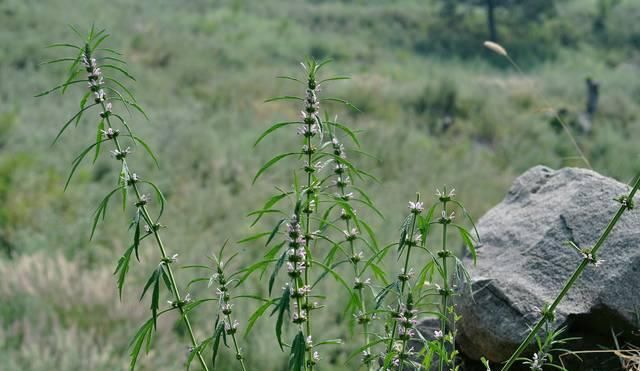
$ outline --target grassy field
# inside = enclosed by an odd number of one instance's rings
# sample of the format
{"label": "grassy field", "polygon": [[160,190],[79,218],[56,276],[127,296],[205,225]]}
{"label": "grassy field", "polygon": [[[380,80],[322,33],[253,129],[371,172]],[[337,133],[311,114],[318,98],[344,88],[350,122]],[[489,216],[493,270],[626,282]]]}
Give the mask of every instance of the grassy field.
{"label": "grassy field", "polygon": [[[369,217],[382,241],[394,241],[407,202],[418,191],[430,196],[442,184],[452,185],[476,218],[502,198],[514,177],[534,165],[583,167],[566,135],[551,128],[552,111],[566,109],[569,123],[585,110],[585,78],[590,76],[600,83],[600,103],[591,134],[575,132],[576,138],[595,170],[626,182],[640,170],[638,144],[640,129],[640,3],[624,0],[603,17],[595,0],[557,0],[557,14],[528,22],[511,9],[498,12],[500,40],[527,72],[518,75],[506,61],[482,48],[486,35],[483,9],[463,9],[452,20],[440,11],[440,1],[205,1],[72,1],[0,0],[0,363],[5,370],[119,370],[128,367],[128,342],[135,328],[147,318],[147,304],[136,302],[147,273],[156,265],[152,246],[142,252],[142,263],[119,302],[112,272],[129,239],[126,228],[130,218],[113,206],[93,241],[88,241],[92,213],[100,199],[115,185],[117,171],[106,158],[81,167],[70,189],[62,191],[72,158],[95,137],[95,123],[86,118],[54,147],[49,146],[60,127],[76,109],[79,97],[51,96],[37,99],[32,96],[61,82],[64,68],[38,64],[59,54],[44,46],[76,37],[66,25],[105,27],[112,35],[108,46],[122,51],[137,81],[132,89],[150,116],[149,123],[138,117],[130,121],[161,158],[161,171],[138,155],[135,166],[159,184],[168,198],[166,243],[180,254],[181,263],[203,263],[226,240],[236,241],[256,231],[245,215],[262,204],[275,187],[288,179],[283,167],[252,186],[253,175],[269,155],[287,150],[295,134],[274,136],[254,149],[251,144],[270,123],[296,118],[297,112],[292,105],[263,102],[272,95],[297,94],[296,86],[274,76],[301,72],[298,63],[306,56],[334,59],[326,72],[350,75],[353,80],[333,83],[328,92],[353,102],[362,112],[350,111],[339,105],[324,107],[360,131],[363,147],[375,158],[359,157],[358,162],[381,181],[366,185],[386,220]],[[188,342],[177,343],[171,333],[183,334],[184,329],[164,321],[153,352],[141,360],[141,370],[178,370],[186,358]],[[260,322],[245,343],[251,369],[282,370],[287,355],[274,354],[272,324]],[[350,348],[328,355],[323,370],[343,369]],[[352,336],[329,315],[321,321],[329,336]],[[265,253],[258,244],[232,247],[245,250],[240,265],[249,263]],[[454,123],[447,131],[440,128],[449,97],[455,96]],[[195,318],[207,332],[213,325],[205,309]],[[264,284],[252,283],[242,289],[247,292],[265,292]],[[594,31],[594,20],[601,15],[604,26]],[[251,313],[253,303],[239,309],[240,315]],[[192,290],[195,296],[207,294],[205,286]]]}

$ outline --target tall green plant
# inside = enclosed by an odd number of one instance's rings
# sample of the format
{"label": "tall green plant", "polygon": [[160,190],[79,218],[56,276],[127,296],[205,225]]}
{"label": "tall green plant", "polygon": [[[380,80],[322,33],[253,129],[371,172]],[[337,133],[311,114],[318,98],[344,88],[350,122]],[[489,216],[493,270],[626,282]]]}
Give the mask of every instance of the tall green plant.
{"label": "tall green plant", "polygon": [[[117,113],[117,108],[134,109],[147,117],[127,87],[110,73],[117,73],[131,80],[135,80],[125,69],[126,63],[120,58],[121,54],[102,45],[109,36],[104,30],[97,31],[93,26],[85,38],[74,27],[74,31],[84,42],[79,45],[67,43],[55,44],[50,47],[70,50],[75,53],[70,57],[59,58],[46,63],[69,63],[68,76],[63,84],[37,95],[42,96],[59,90],[64,94],[70,86],[85,85],[86,91],[81,98],[79,111],[66,121],[54,140],[54,144],[72,124],[78,125],[84,114],[91,111],[97,111],[95,120],[97,124],[95,141],[84,149],[73,161],[70,173],[65,184],[65,190],[69,185],[72,177],[84,159],[94,150],[93,161],[97,161],[104,144],[112,145],[111,155],[119,164],[119,175],[116,187],[103,198],[94,214],[90,234],[92,238],[100,221],[105,218],[109,203],[116,193],[121,195],[123,211],[127,211],[132,200],[135,215],[128,226],[133,235],[132,243],[119,260],[115,271],[118,289],[121,297],[133,254],[139,261],[139,250],[142,241],[148,238],[155,240],[160,255],[158,264],[153,270],[142,291],[141,301],[149,291],[151,298],[150,302],[151,318],[142,325],[131,342],[131,371],[135,368],[140,351],[145,344],[148,353],[159,316],[176,310],[188,333],[194,354],[204,371],[209,369],[202,355],[202,349],[194,333],[186,308],[191,301],[190,294],[182,295],[176,280],[173,266],[177,261],[177,254],[170,254],[161,237],[161,230],[163,226],[160,222],[165,206],[165,197],[156,184],[143,178],[130,167],[128,160],[135,150],[144,149],[158,166],[157,159],[146,143],[134,134],[124,117]],[[160,296],[163,285],[173,298],[166,309],[161,309]],[[158,205],[154,212],[150,207],[151,197],[146,191],[155,194]]]}
{"label": "tall green plant", "polygon": [[[254,182],[268,170],[285,159],[294,158],[298,160],[293,173],[293,190],[281,190],[267,201],[262,209],[249,214],[257,216],[254,224],[265,215],[275,213],[283,216],[271,231],[257,234],[243,241],[250,241],[266,236],[266,247],[281,233],[285,240],[276,245],[266,253],[263,260],[247,268],[245,279],[255,271],[264,270],[270,265],[274,265],[268,284],[268,291],[271,296],[279,271],[285,265],[287,270],[288,280],[279,297],[265,300],[267,306],[275,305],[272,315],[277,314],[275,329],[276,338],[281,349],[290,347],[289,370],[314,370],[320,358],[317,346],[337,343],[338,339],[316,342],[312,322],[313,314],[325,305],[319,303],[320,295],[315,293],[316,287],[325,277],[330,276],[343,286],[349,299],[348,309],[356,315],[356,321],[363,326],[364,342],[369,340],[368,323],[370,319],[366,305],[367,299],[363,291],[371,282],[364,277],[367,268],[359,264],[365,258],[363,253],[355,250],[358,242],[368,247],[374,255],[377,251],[375,236],[370,226],[358,216],[351,202],[358,202],[377,212],[366,192],[352,184],[354,178],[361,179],[371,176],[355,167],[347,158],[344,146],[339,139],[340,134],[359,144],[356,134],[344,124],[320,115],[320,104],[324,102],[338,102],[354,108],[349,102],[339,98],[319,96],[319,88],[331,81],[349,79],[342,76],[319,79],[317,74],[329,61],[319,63],[310,59],[302,65],[306,73],[304,79],[288,76],[280,77],[301,84],[305,92],[303,96],[279,96],[266,101],[270,102],[286,100],[302,104],[301,120],[287,121],[274,124],[259,137],[255,144],[262,142],[265,137],[282,128],[297,126],[297,133],[300,138],[300,149],[277,155],[263,165],[256,174]],[[282,340],[285,317],[289,315],[296,328],[295,335],[291,343],[287,344]],[[353,266],[354,284],[350,286],[338,267],[349,263]],[[280,207],[283,200],[291,200],[290,212]],[[261,306],[254,316],[259,318],[267,309]],[[343,220],[346,230],[335,224],[337,220]],[[379,268],[374,261],[366,267]],[[363,230],[372,242],[362,237]],[[365,364],[370,365],[372,359],[364,359]],[[286,225],[286,231],[280,232],[281,225]],[[332,167],[331,173],[324,170]]]}

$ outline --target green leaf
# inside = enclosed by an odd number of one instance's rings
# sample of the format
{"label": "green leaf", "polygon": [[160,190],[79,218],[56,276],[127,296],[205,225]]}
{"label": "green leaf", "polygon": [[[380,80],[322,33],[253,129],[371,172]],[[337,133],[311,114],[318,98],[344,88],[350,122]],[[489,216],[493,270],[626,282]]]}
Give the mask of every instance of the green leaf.
{"label": "green leaf", "polygon": [[356,134],[345,125],[337,122],[329,121],[325,121],[324,123],[338,128],[348,135],[351,139],[357,146],[359,149],[360,145],[359,141],[357,138]]}
{"label": "green leaf", "polygon": [[360,225],[364,228],[370,239],[374,252],[377,252],[379,249],[377,241],[377,238],[372,228],[365,221],[361,220],[359,220]]}
{"label": "green leaf", "polygon": [[112,100],[115,100],[123,102],[126,105],[130,106],[134,108],[139,112],[145,117],[145,119],[149,120],[149,118],[145,111],[141,108],[141,106],[134,102],[124,99],[120,97],[113,97]]}
{"label": "green leaf", "polygon": [[220,343],[221,336],[223,335],[224,331],[224,322],[219,322],[216,327],[215,330],[213,337],[214,341],[212,346],[213,350],[212,357],[212,369],[215,370],[216,360]]}
{"label": "green leaf", "polygon": [[400,229],[401,233],[400,234],[400,238],[398,244],[398,249],[400,255],[406,242],[409,226],[413,223],[410,221],[414,220],[415,221],[414,215],[410,213],[405,219],[402,224]]}
{"label": "green leaf", "polygon": [[117,85],[124,90],[134,103],[136,100],[132,93],[130,91],[125,85],[114,79],[109,77],[105,77],[105,81],[106,80],[110,81]]}
{"label": "green leaf", "polygon": [[65,184],[64,190],[66,191],[66,189],[67,189],[71,179],[77,168],[82,161],[85,157],[91,150],[92,149],[108,139],[103,139],[91,145],[86,148],[74,159],[71,172],[70,173]]}
{"label": "green leaf", "polygon": [[261,174],[269,168],[281,160],[289,156],[298,155],[300,155],[300,152],[289,152],[291,153],[287,153],[276,156],[270,160],[259,169],[252,182],[254,185],[256,181]]}
{"label": "green leaf", "polygon": [[263,268],[269,264],[276,261],[276,259],[268,259],[270,260],[265,260],[255,263],[239,272],[235,273],[238,274],[243,273],[243,276],[239,279],[237,285],[236,283],[236,287],[243,283],[252,273],[261,268]]}
{"label": "green leaf", "polygon": [[[342,261],[335,263],[330,267],[323,263],[321,265],[326,268],[324,272],[319,276],[316,279],[311,286],[312,289],[327,275],[333,272],[333,273],[338,274],[333,270],[337,267],[342,264],[347,263],[350,261],[348,260],[342,260]],[[343,281],[347,288],[350,293],[351,293],[350,287],[346,284],[346,281]]]}
{"label": "green leaf", "polygon": [[388,281],[386,279],[386,275],[385,271],[376,264],[374,263],[370,263],[369,266],[373,272],[377,279],[385,284],[388,284]]}
{"label": "green leaf", "polygon": [[271,232],[265,244],[265,248],[270,243],[278,232],[280,227],[285,221],[287,219],[282,219],[278,221],[278,222]]}
{"label": "green leaf", "polygon": [[264,258],[269,259],[274,259],[276,255],[284,245],[286,241],[282,241],[282,242],[276,245],[264,255]]}
{"label": "green leaf", "polygon": [[130,345],[132,349],[130,355],[131,359],[130,366],[130,371],[134,371],[140,351],[146,338],[149,345],[151,337],[153,330],[153,319],[149,319],[141,326],[136,334],[133,339]]}
{"label": "green leaf", "polygon": [[[90,91],[86,93],[85,93],[81,99],[80,104],[80,108],[81,110],[85,108],[87,102],[92,93]],[[81,114],[76,117],[74,125],[77,127],[83,114],[84,113],[79,113]]]}
{"label": "green leaf", "polygon": [[269,279],[268,285],[268,289],[269,295],[271,295],[273,286],[275,282],[276,277],[279,271],[283,265],[287,256],[287,251],[285,251],[281,256],[276,263],[274,267],[274,269]]}
{"label": "green leaf", "polygon": [[[45,65],[52,64],[69,61],[73,62],[77,59],[75,58],[70,58],[66,57],[68,58],[60,58],[52,60],[39,63],[40,66]],[[85,79],[84,81],[86,81]]]}
{"label": "green leaf", "polygon": [[327,78],[322,80],[317,84],[319,85],[325,82],[331,81],[342,80],[349,80],[352,78],[348,76],[334,76],[336,77]]}
{"label": "green leaf", "polygon": [[94,164],[98,158],[100,151],[102,140],[101,142],[102,135],[102,131],[104,128],[104,120],[101,120],[97,128],[96,141],[97,145],[96,146],[95,155],[93,161]]}
{"label": "green leaf", "polygon": [[473,262],[475,266],[477,259],[477,255],[474,243],[472,238],[468,231],[463,227],[459,225],[455,224],[453,225],[458,229],[462,239],[464,243],[468,248],[472,256]]}
{"label": "green leaf", "polygon": [[264,211],[269,210],[280,201],[286,197],[292,194],[292,192],[283,192],[283,193],[272,196],[264,205],[262,209],[257,212],[253,212],[248,216],[253,215],[258,215],[258,217],[252,222],[251,227],[253,227],[261,218],[264,214],[263,210]]}
{"label": "green leaf", "polygon": [[473,219],[467,209],[458,201],[454,199],[450,201],[452,202],[458,206],[459,206],[463,213],[463,214],[471,224],[474,230],[476,237],[477,240],[480,241],[480,236]]}
{"label": "green leaf", "polygon": [[117,284],[119,295],[120,300],[122,300],[122,292],[124,285],[127,273],[129,269],[130,258],[133,251],[133,244],[125,252],[122,257],[119,258],[116,269],[113,275],[118,274]]}
{"label": "green leaf", "polygon": [[91,240],[95,232],[96,228],[101,216],[102,216],[103,220],[106,213],[106,210],[109,200],[114,193],[118,191],[122,187],[118,187],[113,190],[103,199],[94,213],[94,218],[93,222],[90,236],[90,240]]}
{"label": "green leaf", "polygon": [[102,64],[100,67],[104,69],[112,69],[116,70],[120,72],[127,77],[135,81],[135,78],[122,68],[121,67],[110,64]]}
{"label": "green leaf", "polygon": [[73,121],[77,118],[85,111],[97,105],[95,103],[83,108],[78,112],[70,119],[65,123],[54,139],[52,143],[52,145],[54,145],[63,133]]}
{"label": "green leaf", "polygon": [[111,53],[115,55],[121,56],[123,55],[115,50],[108,48],[96,48],[95,51],[105,51]]}
{"label": "green leaf", "polygon": [[271,232],[262,232],[256,234],[237,241],[237,243],[244,243],[256,240],[261,238],[265,236],[267,236],[271,234]]}
{"label": "green leaf", "polygon": [[303,366],[305,362],[305,355],[306,347],[305,338],[303,332],[299,331],[295,337],[292,343],[288,366],[290,371],[301,371]]}
{"label": "green leaf", "polygon": [[290,304],[290,290],[288,287],[283,290],[283,293],[281,297],[278,301],[277,306],[271,314],[272,316],[276,311],[278,312],[276,324],[275,329],[277,339],[281,350],[284,351],[282,340],[282,326],[284,322],[284,315],[285,311],[290,314],[289,302]]}
{"label": "green leaf", "polygon": [[352,359],[357,356],[361,355],[363,351],[368,349],[378,344],[385,342],[389,341],[388,340],[387,338],[382,337],[382,338],[372,341],[360,347],[354,351],[348,356],[347,361],[351,360]]}
{"label": "green leaf", "polygon": [[66,43],[56,43],[54,44],[48,45],[47,48],[66,47],[81,50],[79,51],[83,51],[84,50],[80,47],[72,44]]}
{"label": "green leaf", "polygon": [[109,34],[105,34],[96,41],[95,42],[92,47],[92,49],[96,49],[100,44],[110,36]]}
{"label": "green leaf", "polygon": [[[79,83],[87,82],[89,80],[83,79],[85,80],[78,80],[66,82],[51,89],[38,94],[33,97],[41,97],[49,94],[59,89],[67,87],[67,86]],[[65,60],[69,59],[73,60],[74,59],[68,58],[63,59]],[[51,63],[52,63],[56,61],[52,61]]]}
{"label": "green leaf", "polygon": [[304,82],[296,78],[288,76],[276,76],[276,78],[281,79],[285,79],[294,81],[300,83],[304,85],[307,85]]}
{"label": "green leaf", "polygon": [[[327,266],[320,262],[314,260],[313,263],[318,265],[324,269],[333,276],[336,281],[343,285],[349,294],[352,295],[352,291],[350,285],[337,273],[331,268]],[[341,263],[337,263],[333,266],[340,264]]]}
{"label": "green leaf", "polygon": [[141,182],[150,185],[154,190],[156,194],[157,199],[160,205],[160,209],[159,214],[156,220],[159,220],[162,215],[165,208],[166,199],[164,195],[158,187],[153,183],[149,181],[143,181]]}
{"label": "green leaf", "polygon": [[139,254],[140,235],[141,233],[140,222],[140,218],[139,211],[136,215],[135,223],[134,236],[134,240],[133,245],[136,257],[137,260],[140,261]]}
{"label": "green leaf", "polygon": [[328,58],[321,62],[317,64],[314,61],[313,66],[313,76],[315,76],[315,72],[316,73],[324,66],[332,62],[332,60]]}
{"label": "green leaf", "polygon": [[83,70],[78,68],[77,69],[78,64],[81,54],[79,54],[77,62],[73,63],[69,70],[69,75],[65,81],[65,85],[62,89],[61,93],[64,94],[69,86],[68,84],[79,76]]}
{"label": "green leaf", "polygon": [[[169,275],[164,265],[161,265],[161,271],[164,284],[165,282],[165,287],[166,287],[168,291],[173,292],[171,280]],[[209,280],[207,279],[205,278],[205,280]]]}
{"label": "green leaf", "polygon": [[123,160],[118,182],[122,190],[122,206],[123,212],[126,211],[128,192],[127,184],[126,179],[128,174],[128,170],[126,164]]}
{"label": "green leaf", "polygon": [[141,301],[148,289],[153,285],[152,298],[150,308],[152,312],[152,316],[154,328],[156,328],[157,320],[157,314],[159,306],[159,288],[160,278],[162,274],[162,265],[158,265],[146,283],[140,298]]}
{"label": "green leaf", "polygon": [[341,103],[359,112],[363,112],[355,106],[349,102],[345,100],[338,98],[332,97],[328,97],[330,98],[324,98],[319,101],[329,101]]}
{"label": "green leaf", "polygon": [[382,304],[384,299],[389,293],[394,288],[398,289],[398,281],[395,281],[386,286],[377,294],[375,298],[376,304],[375,309],[379,309],[380,308]]}
{"label": "green leaf", "polygon": [[129,126],[126,122],[123,117],[113,112],[111,116],[117,118],[123,125],[127,131],[129,136],[132,137],[134,136]]}
{"label": "green leaf", "polygon": [[303,101],[303,98],[302,98],[295,96],[278,96],[280,97],[276,97],[265,100],[265,103],[282,100],[294,100]]}
{"label": "green leaf", "polygon": [[213,338],[213,336],[203,340],[197,347],[190,352],[187,360],[186,365],[187,371],[190,369],[190,366],[193,361],[198,354],[202,354],[202,351],[212,342]]}
{"label": "green leaf", "polygon": [[262,317],[268,308],[275,303],[276,299],[273,299],[266,302],[259,307],[251,316],[248,321],[247,328],[245,331],[244,336],[248,336],[256,321],[261,317]]}
{"label": "green leaf", "polygon": [[148,145],[140,138],[136,136],[133,136],[133,139],[140,143],[145,149],[150,156],[151,156],[155,163],[158,168],[160,168],[159,165],[158,161],[155,155]]}
{"label": "green leaf", "polygon": [[263,132],[253,145],[255,147],[267,136],[277,130],[281,128],[289,125],[302,124],[302,122],[298,121],[294,121],[292,122],[283,122],[277,123],[271,126],[270,128]]}
{"label": "green leaf", "polygon": [[469,294],[471,294],[471,277],[461,260],[457,257],[453,257],[455,258],[455,273],[456,279],[460,282],[464,282],[466,287],[469,289]]}

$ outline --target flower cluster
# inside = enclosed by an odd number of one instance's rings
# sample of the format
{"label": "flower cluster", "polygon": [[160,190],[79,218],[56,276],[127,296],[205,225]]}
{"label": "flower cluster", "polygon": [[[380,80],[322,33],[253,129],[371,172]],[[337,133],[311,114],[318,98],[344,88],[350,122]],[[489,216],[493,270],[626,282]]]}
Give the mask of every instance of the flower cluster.
{"label": "flower cluster", "polygon": [[422,213],[423,210],[424,212],[424,203],[420,201],[414,201],[416,202],[410,201],[408,203],[408,207],[413,214],[418,214]]}
{"label": "flower cluster", "polygon": [[301,308],[302,305],[300,305],[296,302],[294,302],[293,305],[293,314],[292,319],[293,323],[297,324],[301,324],[307,321],[307,314],[306,310]]}
{"label": "flower cluster", "polygon": [[305,246],[306,240],[302,233],[298,217],[295,213],[287,225],[287,235],[289,248],[287,254],[287,268],[289,276],[293,279],[299,278],[306,268],[306,255]]}
{"label": "flower cluster", "polygon": [[444,191],[440,191],[437,187],[436,191],[436,195],[440,201],[441,202],[446,202],[450,201],[454,198],[456,194],[455,192],[455,188],[454,188],[449,191],[448,192],[445,186]]}
{"label": "flower cluster", "polygon": [[304,124],[297,129],[297,134],[309,139],[320,133],[321,129],[318,117],[319,107],[319,101],[317,95],[317,87],[314,80],[310,78],[309,80],[308,87],[305,94],[303,111],[302,109],[301,113]]}
{"label": "flower cluster", "polygon": [[[96,104],[105,102],[107,98],[103,88],[104,82],[100,68],[97,67],[97,63],[96,59],[91,57],[91,56],[87,49],[82,55],[81,60],[87,72],[88,82],[89,89],[94,93],[94,100]],[[107,117],[110,113],[111,108],[109,105],[108,109],[101,113],[101,117]]]}

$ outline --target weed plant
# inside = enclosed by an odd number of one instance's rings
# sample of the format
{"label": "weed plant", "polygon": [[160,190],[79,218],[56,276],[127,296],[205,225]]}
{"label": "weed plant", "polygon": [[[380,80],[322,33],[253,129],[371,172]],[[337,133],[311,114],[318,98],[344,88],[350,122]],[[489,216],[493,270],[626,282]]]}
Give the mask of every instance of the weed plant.
{"label": "weed plant", "polygon": [[[165,197],[157,185],[133,171],[129,159],[141,149],[158,165],[158,160],[144,140],[136,135],[120,111],[125,108],[146,115],[128,88],[115,75],[133,80],[118,52],[102,45],[109,35],[92,27],[86,37],[72,29],[83,41],[79,45],[64,43],[51,46],[71,51],[72,55],[47,62],[70,64],[65,82],[39,96],[81,85],[87,89],[81,97],[79,110],[65,123],[52,142],[57,142],[65,131],[88,113],[95,113],[96,139],[74,159],[65,189],[82,162],[91,154],[95,163],[106,144],[112,146],[111,156],[118,164],[119,173],[115,188],[103,198],[93,216],[89,235],[93,237],[113,198],[119,194],[124,215],[131,218],[129,225],[132,242],[117,263],[115,273],[120,296],[134,257],[139,261],[143,240],[154,240],[158,250],[157,263],[143,287],[140,300],[150,295],[150,317],[133,336],[130,346],[130,369],[134,370],[142,348],[149,352],[161,317],[170,312],[176,313],[190,341],[185,367],[189,368],[194,360],[203,370],[228,368],[216,361],[223,344],[231,349],[241,370],[248,371],[246,359],[252,356],[251,349],[242,349],[241,322],[234,314],[233,306],[240,300],[258,300],[258,309],[247,319],[244,337],[248,336],[258,320],[269,312],[275,328],[274,350],[288,353],[287,369],[293,371],[322,369],[323,359],[328,359],[332,348],[343,346],[344,339],[326,338],[322,329],[314,325],[319,317],[338,312],[348,315],[342,321],[358,334],[352,358],[361,353],[361,368],[368,370],[392,370],[429,369],[436,364],[439,371],[460,369],[461,365],[455,343],[457,315],[453,297],[470,286],[471,277],[450,246],[449,234],[456,230],[474,262],[477,258],[475,248],[480,239],[469,213],[458,200],[454,189],[437,190],[435,204],[426,210],[419,194],[408,203],[409,213],[401,224],[399,241],[381,247],[374,229],[360,216],[367,213],[383,217],[365,190],[356,183],[376,178],[355,165],[348,153],[363,155],[356,131],[321,109],[332,103],[342,104],[358,112],[357,108],[345,99],[323,95],[330,82],[349,79],[344,76],[319,77],[328,62],[309,59],[303,64],[304,77],[280,76],[298,85],[302,94],[277,96],[266,102],[285,101],[296,103],[301,110],[301,118],[276,123],[259,136],[254,147],[282,129],[291,136],[294,127],[297,133],[296,147],[265,162],[253,179],[254,183],[285,163],[290,165],[290,188],[276,188],[277,193],[267,199],[263,207],[250,213],[254,225],[273,216],[279,217],[270,229],[242,239],[242,243],[258,246],[258,241],[265,241],[263,258],[251,265],[228,271],[239,251],[226,258],[226,243],[213,258],[211,264],[186,265],[182,268],[209,270],[211,274],[191,281],[187,287],[200,282],[209,282],[208,289],[216,293],[210,297],[192,298],[190,293],[183,295],[176,278],[179,251],[169,251],[161,237],[165,225],[159,223],[165,208]],[[540,319],[501,370],[507,371],[518,359],[533,371],[553,362],[552,352],[567,339],[560,339],[561,331],[551,328],[555,309],[589,264],[599,265],[597,254],[625,211],[633,209],[635,195],[640,185],[639,176],[629,193],[616,198],[620,208],[592,248],[573,246],[583,260],[552,303],[544,308]],[[215,321],[194,326],[190,318],[195,309],[209,302],[217,302]],[[245,283],[268,274],[267,295],[231,294]],[[427,316],[438,318],[440,326],[432,335],[417,331],[418,320]],[[324,280],[332,280],[342,287],[342,292],[322,292]],[[520,358],[535,337],[540,349],[530,358]],[[508,58],[506,51],[497,44],[487,44],[489,48]],[[199,342],[195,328],[213,334]],[[456,223],[456,211],[472,229]],[[429,243],[437,235],[442,246],[438,250]],[[417,254],[428,259],[423,266],[415,265]],[[162,306],[160,296],[165,292],[172,298]],[[346,308],[334,308],[339,302],[346,302]],[[436,224],[441,227],[441,235],[433,229]]]}

